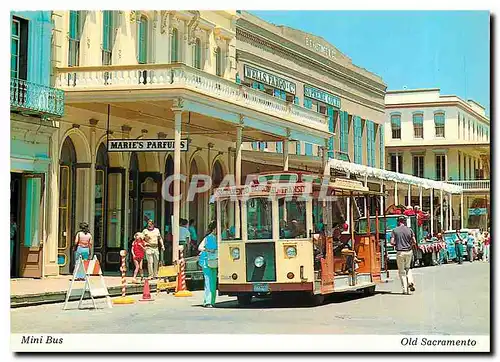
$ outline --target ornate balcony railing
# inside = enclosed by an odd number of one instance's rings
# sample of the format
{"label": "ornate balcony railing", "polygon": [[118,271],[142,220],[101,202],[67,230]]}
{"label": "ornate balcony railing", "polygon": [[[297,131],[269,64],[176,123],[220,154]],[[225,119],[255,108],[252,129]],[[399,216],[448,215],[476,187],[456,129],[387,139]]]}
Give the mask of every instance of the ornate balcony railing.
{"label": "ornate balcony railing", "polygon": [[133,65],[115,66],[84,67],[62,68],[58,69],[57,87],[68,91],[113,89],[172,89],[183,87],[213,97],[249,108],[272,116],[279,117],[297,124],[307,125],[320,131],[328,131],[327,117],[318,113],[272,96],[262,92],[200,70],[179,63],[169,64]]}
{"label": "ornate balcony railing", "polygon": [[64,113],[64,91],[54,88],[34,83],[19,79],[11,78],[10,85],[10,103],[11,109],[30,112],[38,113],[46,115],[62,117]]}
{"label": "ornate balcony railing", "polygon": [[489,191],[490,189],[490,180],[462,180],[460,181],[447,181],[447,183],[455,185],[462,187],[465,191]]}

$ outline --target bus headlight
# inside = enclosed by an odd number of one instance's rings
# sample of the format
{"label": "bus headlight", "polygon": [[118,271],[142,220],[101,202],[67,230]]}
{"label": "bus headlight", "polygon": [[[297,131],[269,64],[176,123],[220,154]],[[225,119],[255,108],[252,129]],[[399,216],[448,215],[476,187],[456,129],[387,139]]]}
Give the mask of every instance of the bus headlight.
{"label": "bus headlight", "polygon": [[288,246],[286,250],[286,254],[288,258],[293,258],[297,256],[297,249],[293,246]]}
{"label": "bus headlight", "polygon": [[262,267],[264,264],[264,258],[261,256],[257,256],[254,261],[255,266],[258,268]]}
{"label": "bus headlight", "polygon": [[239,260],[240,258],[240,249],[236,247],[231,249],[231,256],[233,260]]}

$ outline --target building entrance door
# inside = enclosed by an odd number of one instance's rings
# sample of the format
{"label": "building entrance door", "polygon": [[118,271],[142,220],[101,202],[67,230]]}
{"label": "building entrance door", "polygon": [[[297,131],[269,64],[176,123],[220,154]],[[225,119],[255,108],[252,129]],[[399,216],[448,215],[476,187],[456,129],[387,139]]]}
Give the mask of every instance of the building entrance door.
{"label": "building entrance door", "polygon": [[38,278],[42,277],[43,259],[43,246],[44,230],[43,226],[44,214],[44,174],[33,174],[23,173],[21,183],[21,208],[19,211],[22,228],[19,229],[19,236],[17,239],[19,242],[19,277]]}

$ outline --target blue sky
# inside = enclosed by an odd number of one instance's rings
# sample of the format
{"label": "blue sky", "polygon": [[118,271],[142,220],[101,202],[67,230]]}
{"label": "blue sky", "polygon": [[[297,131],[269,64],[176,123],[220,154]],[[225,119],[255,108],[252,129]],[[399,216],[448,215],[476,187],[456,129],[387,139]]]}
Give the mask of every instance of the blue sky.
{"label": "blue sky", "polygon": [[441,88],[441,94],[454,94],[464,99],[473,99],[484,106],[488,115],[490,107],[490,62],[489,13],[484,11],[298,11],[250,11],[254,14],[274,24],[290,26],[322,37],[352,59],[354,64],[381,76],[390,90],[409,88]]}

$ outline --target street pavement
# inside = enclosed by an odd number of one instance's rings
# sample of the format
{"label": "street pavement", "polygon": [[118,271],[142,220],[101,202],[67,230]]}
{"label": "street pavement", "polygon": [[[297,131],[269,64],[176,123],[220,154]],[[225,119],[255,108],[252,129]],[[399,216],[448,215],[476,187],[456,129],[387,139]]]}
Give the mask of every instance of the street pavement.
{"label": "street pavement", "polygon": [[[11,333],[18,333],[221,333],[228,334],[243,333],[340,334],[389,334],[490,335],[490,263],[474,262],[461,265],[453,264],[413,269],[417,290],[411,295],[402,295],[397,271],[391,270],[391,281],[378,286],[375,296],[365,297],[356,294],[331,296],[322,306],[309,307],[290,301],[255,300],[249,307],[239,307],[234,297],[217,297],[217,308],[207,309],[201,307],[203,291],[194,291],[192,297],[179,298],[163,293],[150,302],[139,302],[140,296],[133,296],[138,301],[132,305],[116,305],[111,309],[106,309],[104,300],[97,300],[98,310],[77,310],[77,301],[69,305],[70,310],[62,311],[62,304],[51,304],[39,306],[11,309]],[[91,301],[85,301],[85,306],[91,306]]]}

